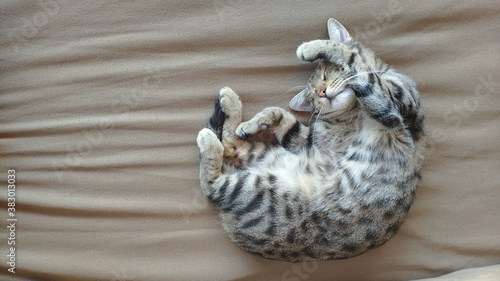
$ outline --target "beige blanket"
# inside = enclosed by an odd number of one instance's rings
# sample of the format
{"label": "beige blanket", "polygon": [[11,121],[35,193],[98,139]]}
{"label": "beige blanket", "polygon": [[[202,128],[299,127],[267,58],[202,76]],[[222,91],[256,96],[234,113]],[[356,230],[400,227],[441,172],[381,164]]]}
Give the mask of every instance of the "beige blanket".
{"label": "beige blanket", "polygon": [[[500,264],[500,5],[498,1],[322,1],[252,1],[230,0],[191,1],[84,1],[41,0],[37,1],[0,1],[0,177],[2,182],[0,194],[0,280],[33,280],[407,280],[436,277],[458,270]],[[295,55],[296,48],[301,42],[327,37],[326,20],[333,16],[344,24],[354,37],[373,49],[380,57],[417,82],[427,119],[428,156],[416,202],[398,235],[383,246],[353,259],[297,264],[266,260],[240,250],[225,236],[214,207],[203,197],[199,187],[198,151],[194,140],[211,112],[219,88],[230,86],[242,96],[245,120],[269,105],[285,107],[296,92],[292,87],[304,85],[314,65],[300,61]],[[471,270],[437,280],[499,280],[499,266],[475,270],[476,276],[470,279]]]}

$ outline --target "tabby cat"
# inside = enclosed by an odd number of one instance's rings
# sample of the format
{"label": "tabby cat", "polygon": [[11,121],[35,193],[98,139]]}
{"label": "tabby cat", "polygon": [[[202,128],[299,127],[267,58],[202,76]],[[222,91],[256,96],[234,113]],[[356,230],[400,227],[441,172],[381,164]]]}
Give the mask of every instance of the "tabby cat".
{"label": "tabby cat", "polygon": [[[414,200],[416,187],[421,181],[421,169],[424,157],[424,117],[415,83],[377,58],[371,50],[352,40],[346,29],[333,18],[328,23],[330,40],[316,40],[304,43],[297,49],[297,57],[310,62],[321,60],[308,82],[308,86],[289,102],[291,109],[310,112],[314,118],[309,127],[303,125],[289,112],[277,107],[268,107],[248,121],[241,123],[242,107],[239,97],[228,87],[220,91],[213,114],[206,128],[199,132],[197,141],[200,151],[200,176],[202,192],[211,202],[216,203],[226,232],[235,243],[248,252],[267,258],[295,262],[346,258],[356,256],[385,243],[398,231]],[[277,138],[279,145],[247,140],[263,130],[270,130]]]}

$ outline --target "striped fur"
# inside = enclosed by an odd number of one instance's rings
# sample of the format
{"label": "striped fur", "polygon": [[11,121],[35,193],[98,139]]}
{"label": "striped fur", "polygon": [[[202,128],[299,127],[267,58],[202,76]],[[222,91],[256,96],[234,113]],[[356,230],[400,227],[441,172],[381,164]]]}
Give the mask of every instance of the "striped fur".
{"label": "striped fur", "polygon": [[[233,241],[248,252],[267,258],[295,262],[353,257],[383,244],[398,231],[414,200],[416,188],[421,180],[421,168],[424,156],[424,118],[415,84],[408,78],[400,74],[377,58],[370,50],[357,42],[340,43],[329,40],[317,40],[302,44],[297,51],[298,57],[307,61],[322,60],[309,80],[304,99],[310,106],[314,121],[307,127],[297,121],[292,114],[278,107],[268,107],[248,121],[241,124],[241,103],[239,97],[228,87],[220,91],[213,120],[223,117],[224,122],[209,122],[209,128],[200,131],[197,141],[200,151],[200,177],[202,190],[209,200],[217,205],[225,230]],[[271,130],[281,145],[247,141],[250,136],[257,134],[263,130]],[[342,93],[346,99],[336,101],[336,97],[323,96],[333,89],[353,89]],[[331,109],[342,102],[341,111]]]}

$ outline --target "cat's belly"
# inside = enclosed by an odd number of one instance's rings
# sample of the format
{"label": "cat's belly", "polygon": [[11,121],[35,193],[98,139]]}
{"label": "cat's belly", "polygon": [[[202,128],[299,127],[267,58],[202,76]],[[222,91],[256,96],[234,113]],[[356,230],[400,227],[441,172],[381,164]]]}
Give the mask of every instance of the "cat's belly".
{"label": "cat's belly", "polygon": [[298,153],[294,153],[287,151],[281,147],[277,147],[276,150],[271,153],[261,161],[248,168],[249,172],[265,176],[270,175],[276,176],[276,184],[281,188],[294,193],[298,191],[306,195],[312,196],[317,193],[323,192],[325,188],[331,188],[337,182],[338,178],[339,172],[335,164],[336,160],[330,155],[330,159],[325,159],[320,152],[305,149]]}

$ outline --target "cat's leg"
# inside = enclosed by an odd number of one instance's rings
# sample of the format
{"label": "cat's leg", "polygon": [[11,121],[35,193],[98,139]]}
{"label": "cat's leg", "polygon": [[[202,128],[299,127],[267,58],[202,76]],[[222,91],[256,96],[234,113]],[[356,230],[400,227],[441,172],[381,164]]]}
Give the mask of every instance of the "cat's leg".
{"label": "cat's leg", "polygon": [[366,75],[358,76],[358,85],[352,88],[356,96],[370,117],[376,120],[389,129],[397,129],[395,128],[403,129],[403,119],[396,104],[392,100],[390,93],[387,93],[382,85],[386,84],[378,74],[370,73]]}
{"label": "cat's leg", "polygon": [[228,87],[224,87],[226,88],[221,89],[219,95],[219,101],[221,110],[225,113],[225,118],[221,136],[221,141],[224,148],[224,157],[231,157],[235,155],[236,149],[242,145],[244,141],[237,137],[235,133],[237,126],[241,123],[242,115],[242,105],[241,101],[239,97],[233,90]]}
{"label": "cat's leg", "polygon": [[228,167],[225,162],[224,158],[230,162],[237,161],[236,157],[238,149],[244,151],[249,144],[237,137],[235,134],[236,127],[241,123],[242,107],[241,102],[237,94],[227,87],[220,90],[218,99],[216,103],[215,109],[208,123],[207,128],[201,130],[198,135],[197,142],[200,152],[200,184],[205,196],[214,201],[214,196],[221,188],[225,189],[224,184],[229,174],[224,174],[224,169]]}
{"label": "cat's leg", "polygon": [[325,60],[331,63],[340,65],[345,63],[351,55],[351,51],[349,47],[342,43],[337,42],[330,40],[315,40],[307,42],[300,45],[296,51],[297,57],[305,61],[311,62],[320,59]]}
{"label": "cat's leg", "polygon": [[197,144],[200,150],[200,183],[204,196],[210,197],[213,193],[213,183],[221,176],[222,172],[223,158],[224,148],[214,132],[208,128],[204,128],[199,133],[197,139]]}
{"label": "cat's leg", "polygon": [[241,123],[242,109],[241,102],[237,94],[228,87],[226,87],[221,89],[215,105],[215,109],[207,124],[207,128],[213,131],[221,142],[224,148],[224,157],[231,158],[235,153],[235,149],[241,145],[243,141],[235,136],[236,127]]}
{"label": "cat's leg", "polygon": [[241,123],[236,130],[236,135],[242,139],[246,139],[268,128],[275,135],[279,142],[283,147],[293,151],[308,144],[309,128],[303,125],[290,113],[279,107],[269,107],[257,114],[249,121]]}

